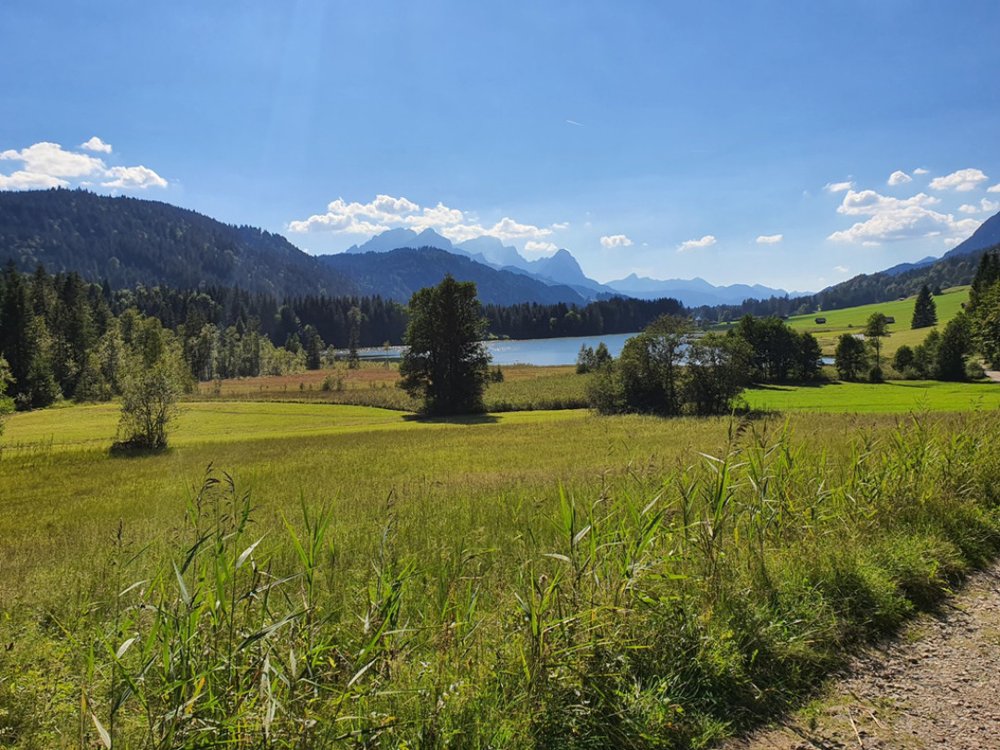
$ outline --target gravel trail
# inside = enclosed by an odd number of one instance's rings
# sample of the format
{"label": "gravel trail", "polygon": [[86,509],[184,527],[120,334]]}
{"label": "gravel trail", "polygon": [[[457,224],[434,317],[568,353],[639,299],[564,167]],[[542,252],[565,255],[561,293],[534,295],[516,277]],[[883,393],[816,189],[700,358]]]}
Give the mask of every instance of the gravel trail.
{"label": "gravel trail", "polygon": [[867,750],[918,750],[922,748],[948,748],[952,750],[1000,750],[1000,564],[971,577],[957,595],[945,602],[937,613],[919,617],[891,642],[865,652],[808,707],[776,726],[723,746],[728,750],[830,750],[848,748]]}

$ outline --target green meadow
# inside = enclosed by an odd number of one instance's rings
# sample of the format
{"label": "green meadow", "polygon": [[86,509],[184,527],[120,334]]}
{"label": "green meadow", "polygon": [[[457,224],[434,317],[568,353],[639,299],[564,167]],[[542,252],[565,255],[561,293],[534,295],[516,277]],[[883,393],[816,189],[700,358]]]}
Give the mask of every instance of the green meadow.
{"label": "green meadow", "polygon": [[[931,329],[910,329],[916,295],[905,299],[791,317],[787,321],[788,325],[800,332],[807,331],[816,336],[825,354],[832,355],[839,336],[845,333],[861,333],[870,315],[879,312],[896,319],[888,326],[889,336],[884,340],[883,353],[890,357],[902,345],[916,346],[922,342]],[[961,311],[963,303],[968,301],[969,286],[949,288],[942,294],[934,297],[939,330]],[[827,322],[820,324],[816,322],[816,318],[825,318]]]}
{"label": "green meadow", "polygon": [[[1000,550],[1000,449],[993,437],[1000,385],[915,383],[759,389],[745,395],[754,408],[784,412],[745,419],[598,417],[583,409],[516,411],[429,421],[399,410],[312,401],[253,401],[229,391],[235,381],[183,403],[167,452],[128,459],[109,455],[118,416],[114,404],[73,406],[14,415],[7,424],[0,466],[0,746],[11,747],[437,747],[696,747],[740,730],[799,701],[860,642],[889,633],[915,611],[936,603],[964,573]],[[565,398],[587,380],[564,369],[539,378],[520,368],[502,382],[508,399],[536,405]]]}
{"label": "green meadow", "polygon": [[[889,336],[883,341],[883,354],[889,358],[903,344],[913,347],[921,343],[932,328],[910,329],[916,295],[904,299],[789,317],[785,322],[796,331],[812,333],[817,339],[825,355],[832,356],[839,338],[844,333],[861,333],[869,317],[874,313],[880,313],[895,318],[895,322],[888,325]],[[968,301],[969,286],[948,288],[940,295],[934,297],[938,321],[937,329],[942,330],[945,325],[962,310],[962,305]],[[729,326],[721,325],[716,328],[723,331]],[[816,323],[818,318],[826,319],[823,323]]]}
{"label": "green meadow", "polygon": [[938,381],[914,381],[894,380],[879,384],[837,381],[825,382],[814,385],[768,385],[756,386],[744,391],[743,398],[752,410],[761,411],[788,412],[895,414],[934,412],[960,412],[967,411],[996,412],[1000,407],[1000,383],[989,381],[954,383]]}

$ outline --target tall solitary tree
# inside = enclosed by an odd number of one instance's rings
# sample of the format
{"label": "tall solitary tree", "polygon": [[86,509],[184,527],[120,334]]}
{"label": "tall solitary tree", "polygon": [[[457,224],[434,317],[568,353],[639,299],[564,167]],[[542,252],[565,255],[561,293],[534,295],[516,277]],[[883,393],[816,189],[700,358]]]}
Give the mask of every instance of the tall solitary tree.
{"label": "tall solitary tree", "polygon": [[483,391],[488,378],[489,354],[481,342],[486,332],[486,322],[477,299],[475,282],[457,282],[449,273],[437,286],[424,288],[414,294],[409,305],[409,322],[404,340],[408,347],[400,365],[401,385],[410,395],[422,398],[424,412],[430,414],[451,414],[484,412]]}
{"label": "tall solitary tree", "polygon": [[881,382],[882,378],[881,359],[881,342],[882,338],[889,335],[888,330],[888,319],[884,314],[876,312],[869,317],[864,330],[865,339],[873,349],[875,353],[875,365],[871,372],[870,379],[874,382]]}
{"label": "tall solitary tree", "polygon": [[910,328],[915,329],[933,326],[937,324],[936,305],[933,299],[929,286],[925,284],[922,287],[916,299]]}

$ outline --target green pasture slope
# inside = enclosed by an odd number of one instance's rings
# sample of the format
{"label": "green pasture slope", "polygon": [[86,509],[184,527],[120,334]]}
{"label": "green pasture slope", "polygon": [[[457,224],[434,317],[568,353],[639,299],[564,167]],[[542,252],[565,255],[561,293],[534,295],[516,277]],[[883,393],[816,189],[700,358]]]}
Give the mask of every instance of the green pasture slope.
{"label": "green pasture slope", "polygon": [[[915,346],[922,342],[932,328],[910,329],[916,295],[904,299],[790,317],[786,323],[796,331],[812,333],[820,343],[824,354],[832,356],[838,340],[843,333],[860,333],[871,315],[877,311],[894,318],[896,322],[888,326],[890,336],[884,340],[883,351],[890,358],[898,347],[904,345]],[[948,288],[940,295],[934,297],[938,319],[939,330],[961,311],[963,303],[968,301],[969,286]],[[816,318],[825,318],[824,324],[816,323]],[[718,330],[726,330],[727,326],[719,326]]]}
{"label": "green pasture slope", "polygon": [[[832,355],[838,339],[843,333],[860,333],[871,314],[878,312],[895,318],[896,322],[888,327],[890,335],[885,341],[884,353],[890,357],[900,345],[906,344],[912,347],[922,342],[931,329],[927,328],[914,330],[910,328],[916,296],[912,296],[907,299],[790,317],[787,322],[796,331],[808,331],[817,337],[825,354]],[[942,327],[962,310],[962,304],[968,300],[969,286],[949,288],[941,295],[934,297],[938,319],[938,328]],[[816,318],[825,318],[826,322],[821,324],[816,323]]]}
{"label": "green pasture slope", "polygon": [[112,405],[74,406],[12,416],[0,462],[0,747],[152,747],[289,747],[693,747],[739,730],[798,701],[859,642],[891,630],[917,609],[934,605],[962,573],[1000,551],[1000,452],[993,413],[886,415],[805,413],[748,420],[594,416],[585,410],[540,411],[425,421],[391,410],[328,403],[185,402],[168,452],[118,459],[108,453],[118,415]]}

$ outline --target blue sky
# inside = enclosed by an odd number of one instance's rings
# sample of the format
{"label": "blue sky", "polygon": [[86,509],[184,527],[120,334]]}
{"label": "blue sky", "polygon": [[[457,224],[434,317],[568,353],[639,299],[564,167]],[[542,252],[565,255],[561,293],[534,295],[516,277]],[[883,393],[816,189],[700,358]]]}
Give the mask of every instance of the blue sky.
{"label": "blue sky", "polygon": [[995,72],[1000,68],[1000,4],[993,2],[619,2],[215,2],[51,2],[5,0],[0,9],[4,64],[0,88],[0,190],[62,184],[165,200],[231,222],[279,231],[308,252],[338,251],[387,226],[432,227],[455,239],[492,233],[535,257],[566,246],[599,281],[637,273],[661,278],[701,276],[714,283],[747,282],[809,290],[906,260],[941,254],[1000,208],[1000,106]]}

